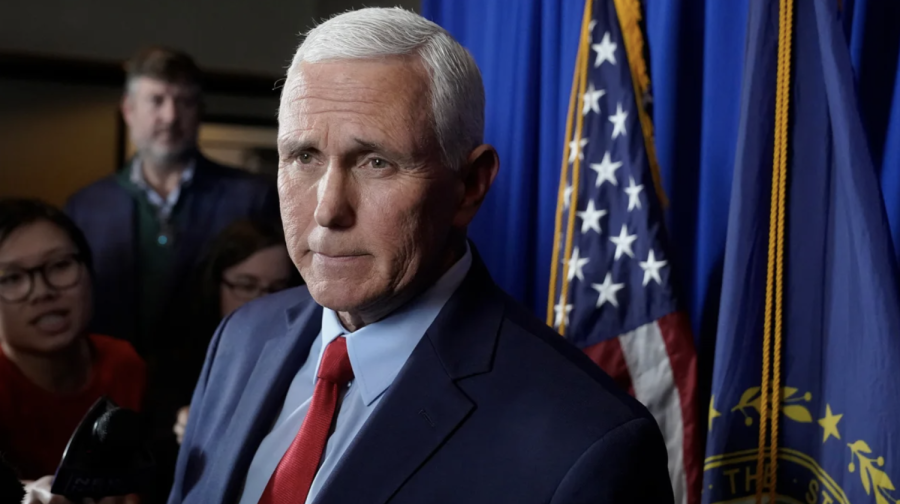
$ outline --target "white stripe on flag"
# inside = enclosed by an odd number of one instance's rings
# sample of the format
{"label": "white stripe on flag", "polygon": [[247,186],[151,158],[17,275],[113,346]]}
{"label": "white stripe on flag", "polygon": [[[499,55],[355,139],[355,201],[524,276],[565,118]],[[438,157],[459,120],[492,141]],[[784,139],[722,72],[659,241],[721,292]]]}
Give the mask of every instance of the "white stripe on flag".
{"label": "white stripe on flag", "polygon": [[687,485],[684,464],[684,430],[680,400],[666,346],[658,325],[655,321],[638,328],[619,337],[623,354],[630,374],[635,397],[647,407],[658,423],[665,439],[668,455],[668,466],[676,503],[687,504]]}

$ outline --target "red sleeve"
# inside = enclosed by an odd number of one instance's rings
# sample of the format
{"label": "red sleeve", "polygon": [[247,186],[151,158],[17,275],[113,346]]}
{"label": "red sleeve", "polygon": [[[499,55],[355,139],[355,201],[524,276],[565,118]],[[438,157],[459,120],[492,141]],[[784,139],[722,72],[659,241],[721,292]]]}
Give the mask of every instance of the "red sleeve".
{"label": "red sleeve", "polygon": [[146,364],[128,342],[104,336],[95,335],[90,337],[97,348],[100,362],[98,373],[102,376],[103,390],[98,392],[109,396],[118,405],[125,408],[140,411],[142,407],[146,388],[147,377]]}
{"label": "red sleeve", "polygon": [[12,396],[13,378],[8,368],[11,365],[0,349],[0,453],[5,453],[8,459],[12,450],[12,441],[11,437],[17,426],[14,421],[17,418],[15,414],[15,406]]}

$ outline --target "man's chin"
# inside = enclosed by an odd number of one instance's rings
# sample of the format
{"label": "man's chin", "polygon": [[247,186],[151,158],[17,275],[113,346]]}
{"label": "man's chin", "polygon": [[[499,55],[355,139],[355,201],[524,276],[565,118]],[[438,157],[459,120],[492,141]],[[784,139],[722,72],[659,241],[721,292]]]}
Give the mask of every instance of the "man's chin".
{"label": "man's chin", "polygon": [[308,282],[307,284],[311,295],[317,304],[337,312],[357,312],[372,303],[372,297],[362,290],[359,285],[351,285],[344,282]]}
{"label": "man's chin", "polygon": [[319,305],[337,312],[348,312],[352,313],[358,311],[367,304],[358,296],[327,292],[316,292],[312,289],[309,289],[313,298]]}
{"label": "man's chin", "polygon": [[153,148],[141,153],[143,158],[149,158],[152,162],[162,164],[171,164],[188,161],[192,156],[195,150],[189,147],[182,147],[178,148]]}

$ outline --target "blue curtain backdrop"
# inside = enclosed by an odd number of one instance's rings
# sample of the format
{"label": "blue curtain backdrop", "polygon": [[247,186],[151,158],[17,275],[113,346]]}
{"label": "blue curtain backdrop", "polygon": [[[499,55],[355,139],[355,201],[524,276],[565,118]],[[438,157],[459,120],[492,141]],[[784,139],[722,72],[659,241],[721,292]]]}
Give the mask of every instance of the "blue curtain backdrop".
{"label": "blue curtain backdrop", "polygon": [[472,53],[482,72],[486,90],[485,139],[499,150],[501,161],[500,173],[470,233],[496,281],[519,300],[533,307],[542,318],[546,305],[559,176],[567,111],[584,3],[579,1],[425,0],[422,14],[448,29]]}
{"label": "blue curtain backdrop", "polygon": [[[567,109],[584,0],[422,0],[422,14],[444,27],[471,51],[483,73],[487,98],[485,140],[498,148],[502,171],[470,233],[498,283],[517,298],[532,307],[542,318],[545,313],[555,209]],[[667,217],[685,307],[690,313],[703,362],[708,362],[716,325],[736,141],[749,0],[644,0],[654,101],[653,108],[657,150],[665,189],[670,201]],[[900,2],[893,0],[841,0],[846,38],[851,53],[862,115],[874,163],[881,168],[882,191],[890,221],[894,249],[900,252],[900,79],[896,78],[900,48]]]}

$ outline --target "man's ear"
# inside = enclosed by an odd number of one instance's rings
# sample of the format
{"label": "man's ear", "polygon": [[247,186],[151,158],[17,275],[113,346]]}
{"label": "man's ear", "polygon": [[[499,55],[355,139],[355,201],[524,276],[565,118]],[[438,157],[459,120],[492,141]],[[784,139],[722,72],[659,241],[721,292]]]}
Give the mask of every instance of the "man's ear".
{"label": "man's ear", "polygon": [[126,91],[122,96],[120,103],[120,111],[126,124],[130,124],[131,110],[132,104],[130,95]]}
{"label": "man's ear", "polygon": [[499,170],[500,163],[498,153],[491,145],[483,144],[474,149],[463,166],[461,166],[459,175],[463,186],[462,198],[453,221],[454,227],[465,228],[472,221],[485,198]]}

